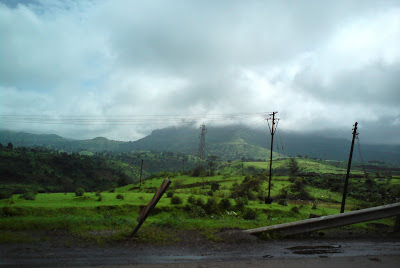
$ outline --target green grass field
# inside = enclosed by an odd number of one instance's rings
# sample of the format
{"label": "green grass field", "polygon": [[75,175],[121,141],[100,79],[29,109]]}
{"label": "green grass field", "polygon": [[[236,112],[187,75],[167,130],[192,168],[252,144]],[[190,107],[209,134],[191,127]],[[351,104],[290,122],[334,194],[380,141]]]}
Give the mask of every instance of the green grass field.
{"label": "green grass field", "polygon": [[[175,175],[171,178],[172,184],[167,192],[173,192],[174,198],[178,197],[182,200],[181,204],[171,204],[171,199],[164,195],[139,232],[139,238],[145,241],[172,241],[177,238],[167,230],[175,230],[171,233],[181,230],[196,230],[202,232],[210,239],[214,239],[214,234],[223,228],[232,228],[247,229],[307,219],[311,213],[321,215],[331,215],[339,212],[341,199],[341,193],[309,186],[305,187],[306,191],[314,198],[315,202],[300,200],[289,200],[287,205],[279,205],[277,197],[283,189],[288,189],[293,185],[288,176],[273,176],[272,181],[271,196],[275,198],[275,202],[269,205],[258,199],[249,201],[243,210],[236,207],[237,201],[230,196],[235,183],[239,184],[245,179],[236,172],[229,172],[225,174],[206,177],[193,177],[189,175]],[[112,235],[105,240],[119,240],[126,236],[136,225],[140,207],[147,205],[162,182],[165,178],[154,178],[138,183],[115,188],[113,192],[101,192],[101,201],[96,193],[86,193],[79,198],[73,193],[49,193],[37,194],[35,200],[23,200],[19,195],[15,195],[8,199],[0,200],[1,217],[0,222],[1,243],[18,242],[29,240],[18,232],[25,231],[50,230],[65,230],[77,236],[98,240],[103,240],[92,232],[98,230],[113,230]],[[188,203],[188,198],[202,199],[205,204],[210,197],[210,191],[214,197],[217,204],[227,197],[232,206],[228,209],[221,209],[217,212],[203,214]],[[330,164],[315,160],[305,159],[298,159],[298,163],[301,170],[310,172],[342,174],[345,170]],[[346,209],[350,210],[359,207],[363,201],[348,197]],[[268,162],[245,162],[243,167],[253,167],[257,169],[266,169]],[[282,168],[287,167],[288,159],[281,159],[274,162],[274,168]],[[269,187],[266,178],[259,186],[264,195]],[[400,185],[400,178],[394,176],[390,181],[391,185]],[[394,219],[384,219],[377,222],[389,225],[394,223]],[[353,225],[353,228],[370,228],[364,223]],[[219,189],[212,192],[212,183],[219,183]],[[255,214],[251,219],[246,219],[246,213]],[[117,195],[122,195],[124,199],[117,199]]]}

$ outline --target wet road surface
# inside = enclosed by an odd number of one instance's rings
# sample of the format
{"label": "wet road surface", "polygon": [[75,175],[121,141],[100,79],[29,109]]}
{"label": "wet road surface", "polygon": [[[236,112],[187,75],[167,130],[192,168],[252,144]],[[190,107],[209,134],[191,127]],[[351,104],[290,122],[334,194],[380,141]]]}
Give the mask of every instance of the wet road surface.
{"label": "wet road surface", "polygon": [[316,239],[264,241],[256,241],[252,243],[211,243],[195,245],[162,245],[158,246],[146,244],[120,244],[101,246],[88,246],[78,247],[56,246],[44,243],[37,245],[30,244],[6,245],[0,246],[0,266],[19,266],[23,265],[36,266],[83,266],[146,265],[168,264],[174,266],[185,264],[185,266],[196,267],[200,263],[214,267],[223,267],[218,265],[227,264],[234,265],[246,264],[262,265],[266,263],[275,263],[279,268],[279,263],[285,262],[288,266],[291,262],[295,265],[304,262],[306,266],[312,262],[324,263],[328,265],[345,261],[350,262],[357,260],[364,261],[363,266],[368,264],[388,267],[392,264],[400,268],[400,239],[384,239],[326,239],[320,240]]}

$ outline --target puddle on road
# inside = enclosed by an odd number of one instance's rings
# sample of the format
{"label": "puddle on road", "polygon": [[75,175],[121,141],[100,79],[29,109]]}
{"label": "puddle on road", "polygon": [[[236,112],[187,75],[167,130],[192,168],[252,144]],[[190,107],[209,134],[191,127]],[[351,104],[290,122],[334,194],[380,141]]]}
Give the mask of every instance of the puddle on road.
{"label": "puddle on road", "polygon": [[287,249],[291,250],[293,254],[309,255],[318,254],[328,254],[343,253],[343,250],[340,245],[323,245],[319,246],[298,246],[287,248]]}

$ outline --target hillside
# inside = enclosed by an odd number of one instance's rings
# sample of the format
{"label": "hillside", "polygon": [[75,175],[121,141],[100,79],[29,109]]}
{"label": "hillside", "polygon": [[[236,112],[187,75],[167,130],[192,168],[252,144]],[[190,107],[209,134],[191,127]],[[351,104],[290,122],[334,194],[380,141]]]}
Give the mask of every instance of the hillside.
{"label": "hillside", "polygon": [[[83,151],[98,152],[108,151],[119,152],[151,151],[158,152],[164,151],[197,155],[200,130],[195,128],[185,127],[171,127],[152,131],[150,135],[136,141],[124,142],[110,140],[100,137],[87,140],[68,140],[56,135],[39,135],[7,131],[0,131],[0,142],[4,145],[11,141],[16,147],[37,145],[57,149],[61,149],[67,152],[79,152]],[[206,155],[215,155],[224,160],[254,159],[265,160],[269,158],[270,137],[266,129],[253,129],[243,126],[226,126],[224,127],[208,127],[206,137]],[[347,161],[351,142],[345,139],[324,137],[316,134],[304,134],[279,131],[274,140],[274,156],[295,156],[300,155],[314,158]],[[398,166],[400,165],[400,145],[377,145],[361,144],[361,151],[364,162],[373,161],[379,161]],[[356,143],[353,157],[353,161],[360,163],[361,159]]]}
{"label": "hillside", "polygon": [[132,182],[138,180],[139,169],[135,166],[100,156],[91,156],[91,157],[75,154],[60,153],[46,149],[33,149],[17,148],[11,149],[3,147],[0,150],[0,181],[1,185],[0,189],[16,193],[21,193],[28,189],[41,192],[70,192],[80,187],[91,191],[124,185]]}

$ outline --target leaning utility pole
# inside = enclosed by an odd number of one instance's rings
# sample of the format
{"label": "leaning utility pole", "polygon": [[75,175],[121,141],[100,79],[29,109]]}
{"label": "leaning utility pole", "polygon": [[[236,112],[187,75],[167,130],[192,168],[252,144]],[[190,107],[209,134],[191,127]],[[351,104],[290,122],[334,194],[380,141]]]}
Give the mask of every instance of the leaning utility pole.
{"label": "leaning utility pole", "polygon": [[356,121],[354,127],[353,131],[353,135],[352,140],[350,153],[349,157],[347,170],[344,187],[340,213],[343,213],[345,208],[345,204],[347,192],[349,177],[351,165],[353,151],[354,143],[356,136],[358,135],[357,130],[357,123]]}
{"label": "leaning utility pole", "polygon": [[[264,202],[267,204],[271,204],[272,202],[272,200],[270,196],[271,187],[272,171],[272,166],[273,148],[273,138],[279,121],[280,120],[275,118],[275,114],[279,113],[277,112],[273,112],[270,116],[272,115],[272,126],[270,127],[268,120],[270,119],[267,119],[268,125],[270,131],[271,137],[270,158],[269,178],[268,195]],[[275,127],[275,120],[277,120],[276,125]]]}
{"label": "leaning utility pole", "polygon": [[203,123],[200,128],[201,129],[201,133],[199,137],[200,139],[199,148],[199,152],[198,152],[200,160],[206,160],[205,145],[205,135],[207,131],[206,128],[205,124]]}

